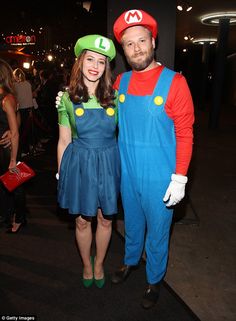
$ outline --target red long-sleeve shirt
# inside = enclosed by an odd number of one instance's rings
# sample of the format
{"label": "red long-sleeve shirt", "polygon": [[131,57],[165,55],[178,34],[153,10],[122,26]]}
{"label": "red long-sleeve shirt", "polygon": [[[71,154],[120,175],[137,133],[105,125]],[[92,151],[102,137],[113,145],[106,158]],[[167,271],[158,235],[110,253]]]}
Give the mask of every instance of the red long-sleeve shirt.
{"label": "red long-sleeve shirt", "polygon": [[[186,175],[192,155],[193,135],[194,111],[193,103],[190,91],[184,76],[178,73],[177,72],[173,79],[167,99],[165,106],[165,110],[168,116],[173,120],[175,129],[176,139],[176,174]],[[162,70],[164,67],[159,65],[155,68],[144,72],[137,72],[133,71],[132,74],[128,89],[128,94],[137,95],[139,96],[152,95],[154,89]],[[122,74],[119,74],[114,84],[114,88],[118,91]]]}

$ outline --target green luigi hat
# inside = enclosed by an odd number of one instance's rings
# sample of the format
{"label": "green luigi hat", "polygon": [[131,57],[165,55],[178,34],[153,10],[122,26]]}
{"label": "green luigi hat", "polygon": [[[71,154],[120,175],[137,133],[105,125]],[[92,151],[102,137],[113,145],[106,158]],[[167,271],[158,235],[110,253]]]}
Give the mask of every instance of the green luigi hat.
{"label": "green luigi hat", "polygon": [[80,55],[83,50],[90,50],[99,53],[108,57],[110,61],[115,57],[116,53],[115,47],[113,41],[103,36],[99,35],[88,35],[78,39],[76,43],[74,48],[75,56],[77,57]]}

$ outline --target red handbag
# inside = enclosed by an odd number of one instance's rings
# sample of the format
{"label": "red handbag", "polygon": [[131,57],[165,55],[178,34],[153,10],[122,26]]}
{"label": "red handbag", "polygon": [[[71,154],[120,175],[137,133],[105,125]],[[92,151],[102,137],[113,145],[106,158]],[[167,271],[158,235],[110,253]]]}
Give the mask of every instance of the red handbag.
{"label": "red handbag", "polygon": [[31,168],[23,162],[19,162],[16,166],[18,170],[16,171],[18,172],[10,172],[9,170],[4,174],[1,177],[0,175],[0,180],[7,189],[7,190],[11,192],[17,187],[30,179],[36,175],[33,169]]}

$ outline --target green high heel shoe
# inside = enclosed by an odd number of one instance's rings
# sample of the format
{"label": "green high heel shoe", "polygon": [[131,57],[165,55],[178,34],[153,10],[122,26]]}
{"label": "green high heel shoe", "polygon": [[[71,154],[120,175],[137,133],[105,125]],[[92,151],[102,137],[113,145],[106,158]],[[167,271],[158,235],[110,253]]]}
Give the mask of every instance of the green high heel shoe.
{"label": "green high heel shoe", "polygon": [[[82,278],[82,282],[85,288],[87,288],[91,287],[94,281],[94,277],[90,278],[92,279],[88,279]],[[92,270],[94,275],[94,259],[91,255],[90,259],[92,266]]]}
{"label": "green high heel shoe", "polygon": [[103,278],[99,279],[96,279],[94,276],[94,281],[95,285],[99,288],[103,288],[103,287],[105,284],[105,276],[104,274]]}
{"label": "green high heel shoe", "polygon": [[97,287],[99,288],[103,288],[103,287],[105,284],[105,277],[104,275],[102,279],[95,279],[94,277],[94,282]]}

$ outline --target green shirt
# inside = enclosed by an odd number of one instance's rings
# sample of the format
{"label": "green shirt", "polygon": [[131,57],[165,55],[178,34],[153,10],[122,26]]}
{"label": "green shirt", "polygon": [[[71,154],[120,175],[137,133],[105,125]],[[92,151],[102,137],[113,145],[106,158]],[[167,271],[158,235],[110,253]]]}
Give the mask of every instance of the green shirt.
{"label": "green shirt", "polygon": [[[73,104],[70,99],[69,96],[68,92],[64,92],[59,105],[58,106],[58,121],[59,125],[67,127],[71,129],[72,134],[72,138],[78,138],[76,128],[74,112]],[[95,96],[91,96],[88,102],[84,103],[83,104],[83,108],[86,109],[99,109],[103,108],[98,102]],[[115,112],[115,116],[116,124],[118,121],[118,108],[117,110],[118,102],[118,96],[116,91],[115,107],[114,108]]]}

